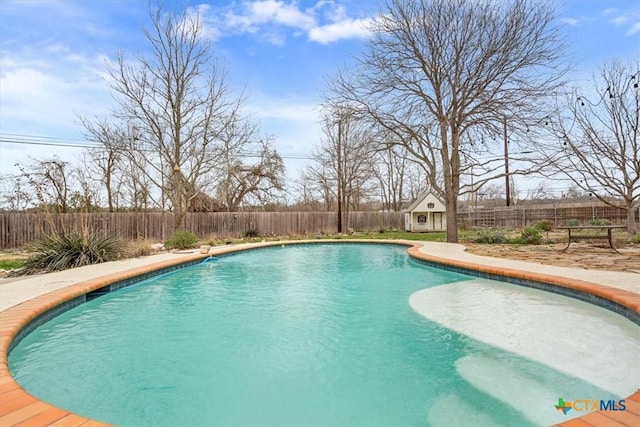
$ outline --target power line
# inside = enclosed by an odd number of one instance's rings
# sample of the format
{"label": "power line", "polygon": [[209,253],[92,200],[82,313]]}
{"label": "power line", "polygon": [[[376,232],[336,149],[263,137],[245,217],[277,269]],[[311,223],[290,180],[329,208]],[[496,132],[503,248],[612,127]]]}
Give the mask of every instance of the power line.
{"label": "power line", "polygon": [[13,140],[7,139],[0,137],[0,143],[5,143],[26,145],[49,146],[61,147],[80,148],[86,148],[97,149],[102,148],[98,146],[84,145],[63,143],[31,141]]}
{"label": "power line", "polygon": [[[49,146],[69,148],[100,149],[104,148],[103,146],[95,145],[95,141],[89,141],[78,139],[50,137],[21,134],[10,134],[4,133],[0,135],[0,143],[16,144],[20,145]],[[313,160],[313,157],[292,155],[281,155],[281,159],[298,160]],[[262,157],[257,153],[251,153],[251,152],[244,155],[246,157]],[[75,144],[62,141],[73,141],[84,142],[84,144]],[[153,152],[153,150],[136,149],[138,151]]]}
{"label": "power line", "polygon": [[38,135],[23,134],[15,133],[0,133],[0,136],[18,138],[22,139],[41,140],[52,140],[67,141],[71,141],[86,142],[85,140],[76,138],[59,137],[55,137]]}

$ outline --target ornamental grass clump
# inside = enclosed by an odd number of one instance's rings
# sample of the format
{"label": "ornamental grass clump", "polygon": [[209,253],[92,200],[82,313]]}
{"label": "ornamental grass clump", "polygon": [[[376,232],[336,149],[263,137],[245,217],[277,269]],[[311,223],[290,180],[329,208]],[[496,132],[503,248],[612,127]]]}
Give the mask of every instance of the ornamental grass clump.
{"label": "ornamental grass clump", "polygon": [[17,275],[22,275],[42,273],[57,271],[115,260],[120,257],[122,246],[120,240],[116,238],[93,233],[69,232],[71,233],[57,233],[34,242],[29,250],[34,253],[26,261],[23,268],[16,272]]}

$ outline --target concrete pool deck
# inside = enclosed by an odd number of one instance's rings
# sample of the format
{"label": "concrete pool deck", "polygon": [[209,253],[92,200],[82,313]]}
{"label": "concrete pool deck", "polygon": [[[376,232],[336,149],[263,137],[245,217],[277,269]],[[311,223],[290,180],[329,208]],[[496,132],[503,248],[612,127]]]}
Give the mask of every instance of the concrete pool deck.
{"label": "concrete pool deck", "polygon": [[[115,282],[128,279],[160,269],[205,257],[196,250],[177,253],[165,253],[147,257],[106,263],[32,277],[12,279],[0,279],[0,426],[28,426],[51,425],[87,426],[103,424],[81,417],[41,401],[25,392],[11,377],[7,363],[7,357],[11,342],[26,325],[52,308]],[[409,252],[414,257],[455,268],[472,270],[491,275],[505,276],[521,280],[538,281],[594,295],[621,305],[640,314],[640,274],[623,272],[589,270],[554,266],[475,255],[465,252],[463,245],[433,242],[350,240],[339,240],[336,242],[355,242],[400,243],[410,245]],[[640,390],[627,398],[627,410],[622,412],[608,411],[594,413],[559,424],[565,427],[572,426],[610,426],[640,425]],[[216,247],[216,254],[251,248],[284,244],[285,242],[269,242],[263,243]],[[332,243],[328,240],[286,242],[292,244],[301,243]]]}

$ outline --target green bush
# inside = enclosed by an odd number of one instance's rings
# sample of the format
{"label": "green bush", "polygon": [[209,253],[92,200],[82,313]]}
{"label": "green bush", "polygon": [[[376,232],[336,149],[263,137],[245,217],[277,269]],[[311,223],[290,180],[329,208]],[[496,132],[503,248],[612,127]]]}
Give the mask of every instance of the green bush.
{"label": "green bush", "polygon": [[259,237],[259,233],[257,229],[249,229],[244,232],[244,237],[247,238],[252,238]]}
{"label": "green bush", "polygon": [[387,231],[386,230],[385,228],[381,228],[377,231],[381,234],[383,234]]}
{"label": "green bush", "polygon": [[580,226],[580,221],[577,219],[569,219],[571,220],[567,220],[566,225],[571,227],[576,226]]}
{"label": "green bush", "polygon": [[477,236],[473,241],[475,243],[482,243],[495,244],[506,243],[507,239],[505,235],[501,230],[491,229],[480,229]]}
{"label": "green bush", "polygon": [[189,249],[195,247],[198,241],[197,236],[189,231],[182,229],[174,231],[174,232],[171,236],[165,243],[165,247],[168,249]]}
{"label": "green bush", "polygon": [[72,268],[115,260],[120,257],[122,246],[119,239],[91,233],[87,234],[76,232],[55,234],[39,240],[33,243],[30,248],[34,253],[25,261],[24,268],[17,271],[17,275],[44,273]]}
{"label": "green bush", "polygon": [[544,220],[534,224],[533,227],[538,230],[541,231],[549,232],[553,229],[553,225],[550,221],[546,220]]}
{"label": "green bush", "polygon": [[590,221],[589,224],[593,226],[598,226],[611,225],[611,221],[610,221],[606,219],[594,219]]}
{"label": "green bush", "polygon": [[638,233],[632,236],[631,237],[629,241],[634,244],[640,244],[640,233]]}
{"label": "green bush", "polygon": [[522,232],[520,238],[521,242],[525,244],[537,244],[541,243],[542,237],[539,229],[535,227],[526,227]]}

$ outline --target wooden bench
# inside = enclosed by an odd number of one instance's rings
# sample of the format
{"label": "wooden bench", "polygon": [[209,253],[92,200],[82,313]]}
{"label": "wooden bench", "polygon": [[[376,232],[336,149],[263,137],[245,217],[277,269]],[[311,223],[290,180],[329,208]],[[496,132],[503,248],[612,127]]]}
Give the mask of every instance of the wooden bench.
{"label": "wooden bench", "polygon": [[[558,230],[568,230],[568,244],[561,252],[565,252],[569,247],[571,243],[580,240],[605,239],[608,241],[610,248],[619,253],[613,244],[612,235],[612,229],[623,229],[627,226],[617,225],[606,225],[598,226],[593,225],[589,226],[574,226],[554,227]],[[605,230],[607,231],[606,235],[602,234],[573,234],[572,231],[577,231],[579,230],[596,231],[601,230]]]}

